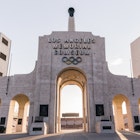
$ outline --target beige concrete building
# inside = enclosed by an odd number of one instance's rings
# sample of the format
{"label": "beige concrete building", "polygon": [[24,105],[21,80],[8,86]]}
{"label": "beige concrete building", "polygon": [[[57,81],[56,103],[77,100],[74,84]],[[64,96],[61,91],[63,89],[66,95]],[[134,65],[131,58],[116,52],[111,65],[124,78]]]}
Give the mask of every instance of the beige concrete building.
{"label": "beige concrete building", "polygon": [[[139,118],[140,120],[140,79],[133,79],[126,76],[113,75],[108,69],[105,53],[105,39],[106,38],[94,35],[90,32],[81,32],[75,31],[74,16],[74,8],[69,8],[69,22],[68,31],[54,31],[49,35],[39,36],[38,58],[34,70],[28,74],[21,74],[8,77],[4,77],[0,78],[0,117],[1,125],[6,126],[6,133],[23,132],[28,132],[34,135],[38,134],[55,133],[62,131],[62,124],[64,129],[65,128],[73,127],[79,123],[72,123],[73,119],[69,119],[69,123],[62,122],[61,113],[61,96],[62,88],[68,85],[76,85],[82,90],[82,106],[83,114],[82,118],[78,119],[82,124],[81,128],[86,132],[110,133],[114,132],[114,128],[118,130],[127,129],[134,131],[135,126],[140,125]],[[123,112],[125,107],[125,113]]]}
{"label": "beige concrete building", "polygon": [[140,79],[140,37],[138,38],[134,41],[131,43],[131,54],[132,62],[133,76],[137,78],[139,77]]}
{"label": "beige concrete building", "polygon": [[2,33],[0,33],[0,76],[7,76],[8,68],[9,60],[11,45],[11,40]]}

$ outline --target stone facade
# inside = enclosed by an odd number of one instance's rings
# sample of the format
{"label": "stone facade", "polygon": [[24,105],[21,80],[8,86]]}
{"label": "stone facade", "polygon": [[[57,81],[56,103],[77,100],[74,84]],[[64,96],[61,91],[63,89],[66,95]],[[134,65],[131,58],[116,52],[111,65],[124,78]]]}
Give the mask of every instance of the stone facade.
{"label": "stone facade", "polygon": [[[124,76],[114,75],[109,72],[105,54],[105,38],[98,36],[96,36],[89,32],[65,31],[67,32],[54,32],[50,35],[45,35],[39,38],[39,42],[38,57],[35,68],[32,73],[21,75],[16,75],[8,77],[4,77],[0,78],[0,111],[1,125],[6,126],[6,133],[21,132],[28,132],[34,122],[45,122],[46,124],[48,133],[56,133],[61,131],[60,116],[60,93],[63,86],[71,84],[78,85],[82,89],[83,95],[83,129],[88,132],[95,132],[97,124],[102,121],[107,121],[118,130],[125,129],[134,130],[135,125],[140,125],[139,121],[140,117],[139,113],[140,99],[140,79],[134,79]],[[122,109],[122,104],[124,101],[126,105],[127,114],[123,116]],[[102,127],[109,130],[109,127]],[[17,112],[15,106],[19,106],[18,107]],[[5,120],[3,124],[1,119]],[[29,108],[29,114],[27,113]],[[39,130],[40,128],[34,128]]]}

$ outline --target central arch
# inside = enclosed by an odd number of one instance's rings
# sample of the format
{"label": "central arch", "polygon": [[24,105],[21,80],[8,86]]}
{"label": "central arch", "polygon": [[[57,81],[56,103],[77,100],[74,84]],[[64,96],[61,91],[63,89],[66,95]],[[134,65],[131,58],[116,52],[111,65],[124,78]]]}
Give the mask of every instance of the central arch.
{"label": "central arch", "polygon": [[75,85],[79,87],[81,89],[82,93],[82,101],[83,123],[83,127],[84,131],[88,131],[87,114],[88,114],[87,109],[88,111],[87,106],[88,102],[87,101],[87,92],[86,94],[87,88],[87,82],[85,74],[80,70],[79,69],[71,68],[67,68],[60,72],[60,73],[57,78],[57,98],[56,102],[57,100],[56,106],[57,110],[56,121],[57,122],[56,125],[56,132],[60,132],[61,130],[61,113],[60,115],[61,109],[60,111],[61,107],[60,108],[61,100],[61,92],[64,86],[71,85]]}

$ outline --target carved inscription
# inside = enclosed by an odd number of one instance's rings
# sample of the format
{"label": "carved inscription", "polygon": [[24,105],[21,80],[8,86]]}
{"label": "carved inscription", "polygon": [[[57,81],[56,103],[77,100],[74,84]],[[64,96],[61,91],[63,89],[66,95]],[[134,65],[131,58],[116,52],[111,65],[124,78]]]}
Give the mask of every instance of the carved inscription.
{"label": "carved inscription", "polygon": [[84,38],[76,39],[70,39],[62,40],[58,38],[49,38],[48,41],[49,45],[50,44],[54,51],[54,55],[62,55],[66,56],[69,55],[73,56],[84,55],[90,55],[91,44],[95,43],[94,39],[86,38],[82,39]]}

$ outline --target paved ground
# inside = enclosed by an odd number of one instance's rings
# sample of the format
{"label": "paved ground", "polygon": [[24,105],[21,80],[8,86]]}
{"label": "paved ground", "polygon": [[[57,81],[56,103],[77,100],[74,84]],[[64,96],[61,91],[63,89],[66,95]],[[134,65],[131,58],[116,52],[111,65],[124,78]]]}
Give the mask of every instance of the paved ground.
{"label": "paved ground", "polygon": [[4,135],[0,135],[0,140],[120,140],[119,136],[115,133],[116,134],[105,134],[89,133],[79,132],[75,132],[73,133],[57,134],[49,135],[43,136],[45,135],[35,136],[30,136],[26,134],[18,134]]}
{"label": "paved ground", "polygon": [[0,134],[0,140],[140,140],[140,132],[139,134],[135,134],[130,132],[126,132],[124,131],[120,133],[119,132],[119,136],[117,133],[111,134],[105,134],[89,133],[80,132],[60,134],[47,135],[43,136],[45,135],[34,136],[30,136],[27,134],[9,134],[11,135]]}
{"label": "paved ground", "polygon": [[132,132],[122,131],[121,133],[125,136],[126,140],[140,140],[140,133]]}

